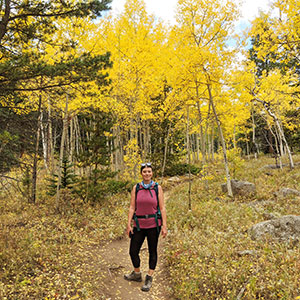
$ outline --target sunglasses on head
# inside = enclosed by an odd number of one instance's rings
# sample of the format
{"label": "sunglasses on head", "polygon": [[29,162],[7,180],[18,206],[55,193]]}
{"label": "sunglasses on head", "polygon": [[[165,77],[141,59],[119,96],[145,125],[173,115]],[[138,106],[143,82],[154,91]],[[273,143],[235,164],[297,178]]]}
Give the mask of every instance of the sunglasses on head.
{"label": "sunglasses on head", "polygon": [[142,163],[141,166],[144,167],[151,167],[151,163]]}

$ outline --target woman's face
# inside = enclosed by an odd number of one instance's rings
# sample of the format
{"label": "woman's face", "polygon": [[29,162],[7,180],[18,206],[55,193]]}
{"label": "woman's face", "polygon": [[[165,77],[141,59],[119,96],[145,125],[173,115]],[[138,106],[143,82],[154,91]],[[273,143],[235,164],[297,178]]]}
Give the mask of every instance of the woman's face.
{"label": "woman's face", "polygon": [[153,175],[152,170],[153,169],[149,167],[145,167],[142,171],[141,174],[143,178],[144,183],[146,180],[146,182],[151,180]]}

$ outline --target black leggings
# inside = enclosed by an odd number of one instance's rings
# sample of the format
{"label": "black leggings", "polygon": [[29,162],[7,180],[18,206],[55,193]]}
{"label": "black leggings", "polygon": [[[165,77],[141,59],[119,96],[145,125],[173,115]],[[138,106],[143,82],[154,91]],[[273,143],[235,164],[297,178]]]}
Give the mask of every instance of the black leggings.
{"label": "black leggings", "polygon": [[139,253],[142,245],[145,239],[146,236],[147,238],[149,257],[149,269],[154,270],[156,266],[157,262],[157,250],[158,240],[161,228],[159,226],[159,230],[158,232],[157,228],[143,229],[141,228],[139,232],[135,226],[134,229],[134,233],[132,236],[130,244],[130,250],[129,252],[134,268],[139,268],[140,266],[140,260]]}

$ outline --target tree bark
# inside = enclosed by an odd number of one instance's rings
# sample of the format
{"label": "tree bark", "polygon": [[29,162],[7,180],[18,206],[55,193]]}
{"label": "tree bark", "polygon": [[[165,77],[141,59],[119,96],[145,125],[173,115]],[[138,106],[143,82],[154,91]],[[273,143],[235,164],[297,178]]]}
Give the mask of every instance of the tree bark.
{"label": "tree bark", "polygon": [[49,141],[46,141],[45,133],[43,123],[43,116],[44,118],[43,110],[41,110],[40,127],[41,127],[40,131],[41,129],[41,135],[43,150],[43,154],[44,164],[47,171],[48,171],[48,167],[47,150],[47,142]]}
{"label": "tree bark", "polygon": [[260,98],[256,98],[254,99],[261,103],[262,103],[265,109],[268,113],[273,119],[277,128],[280,137],[280,141],[283,141],[287,151],[289,160],[290,168],[292,169],[294,168],[294,164],[291,152],[288,144],[282,127],[275,113],[273,113],[269,107],[268,103],[265,102],[265,101],[258,99]]}
{"label": "tree bark", "polygon": [[200,146],[199,141],[199,133],[196,133],[196,159],[198,163],[200,160],[200,155],[199,150]]}
{"label": "tree bark", "polygon": [[270,125],[269,127],[270,131],[273,136],[275,141],[275,145],[276,151],[274,154],[275,161],[276,163],[276,167],[278,167],[278,159],[279,161],[279,168],[282,169],[283,169],[282,160],[282,153],[280,151],[280,146],[278,144],[279,138],[278,133],[275,126],[275,134],[273,131]]}
{"label": "tree bark", "polygon": [[75,133],[74,118],[71,118],[70,121],[70,147],[69,162],[72,163],[73,163],[74,152],[75,148]]}
{"label": "tree bark", "polygon": [[[5,10],[4,14],[0,23],[0,44],[3,44],[1,43],[4,36],[6,34],[8,22],[9,22],[11,7],[11,0],[5,0]],[[1,9],[2,11],[2,6]]]}
{"label": "tree bark", "polygon": [[[199,100],[197,102],[197,108],[199,117],[200,127],[200,140],[202,159],[202,163],[205,164],[206,162],[206,141],[204,136],[202,123],[203,123],[202,113],[201,112]],[[198,99],[199,98],[198,91],[198,86],[196,90],[197,94]]]}
{"label": "tree bark", "polygon": [[59,209],[60,192],[61,180],[61,171],[63,159],[64,151],[65,140],[68,123],[68,95],[66,95],[65,109],[64,113],[63,124],[63,128],[61,140],[60,149],[60,154],[58,170],[58,176],[56,192],[56,209]]}
{"label": "tree bark", "polygon": [[252,115],[251,113],[252,121],[252,141],[255,146],[256,152],[255,151],[255,156],[256,160],[258,158],[259,150],[258,144],[256,142],[256,136],[255,132],[256,134],[255,130],[256,126],[255,124],[254,113],[252,109]]}
{"label": "tree bark", "polygon": [[165,140],[164,156],[162,170],[161,176],[163,180],[164,174],[166,163],[167,156],[168,144],[170,132],[171,124],[170,122],[168,128],[167,132],[167,136]]}
{"label": "tree bark", "polygon": [[233,136],[233,146],[235,150],[236,148],[236,125],[234,125]]}
{"label": "tree bark", "polygon": [[48,159],[48,163],[50,171],[51,172],[53,171],[54,167],[54,152],[53,137],[52,128],[51,109],[50,102],[48,96],[48,122],[47,120],[48,126],[48,136],[47,141],[48,139],[47,147]]}
{"label": "tree bark", "polygon": [[211,91],[211,87],[210,84],[207,84],[207,85],[209,96],[210,101],[215,118],[218,128],[220,140],[222,147],[224,159],[225,169],[227,182],[227,186],[228,196],[233,197],[233,195],[231,185],[231,181],[229,169],[225,142],[221,126],[221,123],[218,117],[218,115],[216,111],[212,95]]}
{"label": "tree bark", "polygon": [[210,138],[211,142],[211,160],[214,161],[214,136],[215,138],[214,133],[214,124],[212,121],[211,128],[211,134]]}
{"label": "tree bark", "polygon": [[33,203],[37,202],[36,201],[36,191],[37,173],[37,165],[38,157],[39,145],[40,135],[40,131],[41,125],[40,127],[41,119],[41,106],[42,98],[41,93],[39,96],[38,113],[37,127],[36,134],[35,149],[33,165],[32,180],[32,188],[30,200]]}
{"label": "tree bark", "polygon": [[188,163],[189,165],[189,179],[188,196],[188,208],[190,212],[192,208],[191,207],[191,171],[190,167],[191,163],[190,152],[190,147],[189,130],[189,106],[187,106],[187,131],[186,135],[187,145]]}

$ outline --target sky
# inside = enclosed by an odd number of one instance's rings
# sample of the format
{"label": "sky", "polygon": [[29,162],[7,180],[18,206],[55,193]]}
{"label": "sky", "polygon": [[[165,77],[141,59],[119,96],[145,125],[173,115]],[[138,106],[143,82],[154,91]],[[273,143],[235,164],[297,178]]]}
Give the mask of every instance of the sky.
{"label": "sky", "polygon": [[[152,13],[156,16],[163,19],[163,20],[168,21],[172,24],[174,24],[174,17],[175,13],[174,13],[176,6],[177,0],[143,0],[145,1],[148,13]],[[268,7],[269,0],[244,0],[241,9],[242,16],[238,23],[237,21],[236,27],[237,31],[241,30],[251,23],[249,21],[259,14],[258,13],[259,9],[266,11]],[[112,13],[115,14],[121,13],[123,9],[126,0],[112,0]]]}

